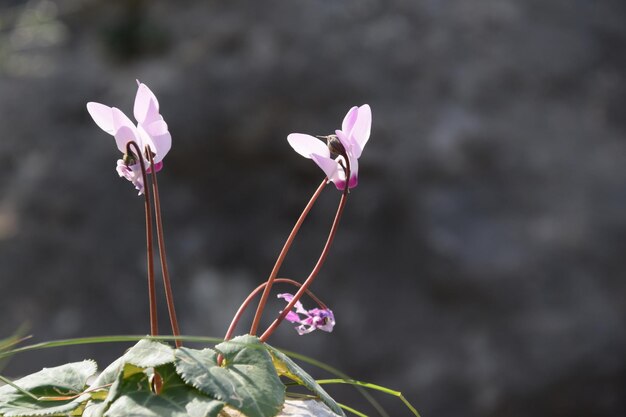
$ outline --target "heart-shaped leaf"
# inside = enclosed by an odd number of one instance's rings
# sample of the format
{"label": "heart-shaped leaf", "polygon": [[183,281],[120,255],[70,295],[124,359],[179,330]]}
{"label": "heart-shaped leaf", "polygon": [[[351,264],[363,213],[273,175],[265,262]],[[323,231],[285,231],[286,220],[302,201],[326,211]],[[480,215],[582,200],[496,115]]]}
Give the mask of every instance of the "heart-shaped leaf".
{"label": "heart-shaped leaf", "polygon": [[162,379],[163,384],[159,394],[153,393],[150,388],[149,377],[144,373],[136,373],[124,379],[118,390],[121,394],[112,404],[105,414],[106,417],[124,417],[128,416],[145,417],[216,417],[223,407],[224,403],[208,397],[183,382],[181,378],[177,375],[173,365],[169,364],[155,369]]}
{"label": "heart-shaped leaf", "polygon": [[[180,348],[175,351],[176,359],[175,363],[177,371],[184,381],[211,397],[223,401],[249,417],[273,417],[281,410],[285,397],[285,387],[281,382],[272,363],[272,359],[265,346],[258,338],[251,336],[241,336],[215,346],[217,351],[209,349],[199,350],[184,348]],[[224,358],[222,365],[218,365],[218,352],[222,354]]]}
{"label": "heart-shaped leaf", "polygon": [[14,382],[21,389],[29,392],[40,399],[34,398],[9,385],[0,387],[0,415],[7,417],[30,416],[42,416],[56,414],[66,414],[79,407],[86,399],[71,398],[84,391],[87,379],[96,372],[97,367],[94,361],[87,360],[81,362],[71,363],[56,367],[44,369]]}
{"label": "heart-shaped leaf", "polygon": [[154,340],[142,339],[137,344],[132,347],[123,355],[122,359],[125,363],[129,363],[142,368],[147,368],[160,366],[174,361],[174,349],[168,345]]}

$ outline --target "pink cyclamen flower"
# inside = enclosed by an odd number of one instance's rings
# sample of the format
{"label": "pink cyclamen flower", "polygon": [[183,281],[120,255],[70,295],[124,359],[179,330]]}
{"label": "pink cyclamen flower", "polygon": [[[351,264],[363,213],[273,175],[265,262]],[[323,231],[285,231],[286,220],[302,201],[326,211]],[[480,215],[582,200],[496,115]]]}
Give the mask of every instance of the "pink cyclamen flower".
{"label": "pink cyclamen flower", "polygon": [[[344,168],[346,156],[349,162],[350,176],[348,183],[349,188],[355,188],[358,183],[358,160],[370,136],[372,118],[370,106],[365,104],[359,107],[352,107],[343,119],[342,128],[335,131],[335,136],[329,136],[329,145],[325,144],[317,138],[307,134],[295,133],[288,135],[288,141],[295,151],[304,157],[312,159],[325,173],[330,181],[340,190],[344,190],[346,183],[346,176]],[[339,155],[334,158],[330,150],[335,151],[343,146]],[[340,145],[331,143],[335,139],[339,141]]]}
{"label": "pink cyclamen flower", "polygon": [[[295,327],[295,328],[299,335],[304,335],[318,329],[331,333],[335,324],[335,319],[333,313],[330,309],[322,309],[316,308],[306,311],[301,302],[297,301],[294,306],[296,312],[292,311],[288,312],[285,319],[293,323],[297,323],[300,325]],[[292,300],[294,296],[288,293],[284,293],[276,296],[283,299],[288,303]]]}
{"label": "pink cyclamen flower", "polygon": [[[162,168],[162,160],[171,148],[171,137],[167,124],[159,112],[159,103],[152,91],[144,84],[137,81],[138,87],[134,104],[134,115],[137,122],[136,126],[120,109],[95,102],[87,102],[87,110],[95,122],[100,128],[114,137],[118,148],[122,153],[126,155],[128,142],[134,141],[144,153],[140,156],[144,159],[150,173],[149,161],[144,151],[148,149],[152,152],[156,172]],[[138,190],[139,194],[143,194],[144,186],[138,161],[129,162],[119,159],[116,168],[119,175],[130,181]]]}

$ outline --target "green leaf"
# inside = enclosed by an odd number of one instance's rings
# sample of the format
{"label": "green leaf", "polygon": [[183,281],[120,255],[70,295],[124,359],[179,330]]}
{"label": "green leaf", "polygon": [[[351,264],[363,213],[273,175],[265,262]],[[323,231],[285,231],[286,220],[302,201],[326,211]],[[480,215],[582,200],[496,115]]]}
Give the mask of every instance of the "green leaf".
{"label": "green leaf", "polygon": [[[91,399],[87,404],[83,417],[102,417],[109,407],[112,402],[116,400],[119,396],[123,394],[122,390],[125,385],[125,380],[136,375],[145,375],[143,369],[131,364],[125,364],[122,356],[108,366],[90,388],[102,386],[104,383],[110,386],[103,401],[100,394],[96,395],[91,395]],[[88,397],[90,394],[84,394]]]}
{"label": "green leaf", "polygon": [[[248,417],[273,417],[280,411],[285,399],[285,388],[279,378],[273,365],[271,357],[262,343],[254,336],[241,336],[215,346],[218,352],[210,349],[198,350],[181,347],[175,351],[176,359],[175,363],[177,371],[184,381],[211,397],[225,402],[234,408],[239,410]],[[217,362],[219,351],[224,357],[224,361],[220,367]]]}
{"label": "green leaf", "polygon": [[124,362],[132,364],[142,368],[147,368],[159,366],[174,362],[174,349],[168,345],[154,340],[143,339],[141,340],[127,351],[123,356]]}
{"label": "green leaf", "polygon": [[117,359],[106,368],[90,386],[90,389],[107,386],[113,384],[107,393],[97,392],[90,395],[91,399],[88,403],[82,417],[101,417],[107,410],[110,404],[120,395],[119,390],[119,386],[123,379],[134,373],[143,372],[143,368],[149,368],[166,364],[174,361],[174,350],[169,346],[154,340],[146,339],[142,339],[132,347],[121,357]]}
{"label": "green leaf", "polygon": [[46,368],[36,373],[27,376],[14,382],[14,384],[36,396],[39,401],[9,385],[0,387],[0,415],[7,417],[30,416],[41,416],[64,413],[68,413],[77,408],[85,401],[81,398],[62,399],[65,397],[70,397],[78,395],[85,389],[87,379],[96,372],[97,367],[94,361],[87,360],[80,362],[72,363],[52,368]]}
{"label": "green leaf", "polygon": [[323,402],[335,413],[341,416],[346,416],[341,408],[333,399],[315,380],[290,358],[286,355],[278,350],[268,345],[266,345],[274,360],[274,364],[279,374],[288,378],[307,388],[316,394],[322,402]]}
{"label": "green leaf", "polygon": [[208,397],[189,386],[177,375],[173,365],[169,364],[154,370],[162,377],[163,385],[158,395],[152,392],[150,388],[149,377],[144,373],[136,373],[124,379],[118,390],[121,394],[112,404],[105,414],[106,417],[125,417],[129,416],[144,417],[216,417],[223,407],[224,403]]}

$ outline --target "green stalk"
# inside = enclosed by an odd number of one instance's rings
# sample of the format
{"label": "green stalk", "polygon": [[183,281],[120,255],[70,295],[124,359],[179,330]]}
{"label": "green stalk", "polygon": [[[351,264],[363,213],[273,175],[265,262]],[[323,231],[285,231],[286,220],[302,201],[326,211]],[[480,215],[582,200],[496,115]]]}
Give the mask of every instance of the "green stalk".
{"label": "green stalk", "polygon": [[401,392],[397,391],[375,384],[353,380],[339,379],[326,379],[322,380],[316,380],[317,383],[321,385],[326,384],[348,384],[362,387],[370,389],[379,391],[392,396],[398,397],[405,405],[416,417],[420,417],[419,413],[412,405],[402,394]]}

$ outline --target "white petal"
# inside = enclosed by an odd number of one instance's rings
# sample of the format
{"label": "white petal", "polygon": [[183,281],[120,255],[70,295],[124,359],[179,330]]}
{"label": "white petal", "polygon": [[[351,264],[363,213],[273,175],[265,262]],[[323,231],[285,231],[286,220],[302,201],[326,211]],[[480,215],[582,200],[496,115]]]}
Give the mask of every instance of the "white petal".
{"label": "white petal", "polygon": [[159,112],[159,106],[157,98],[149,88],[144,83],[139,83],[139,84],[134,104],[134,114],[135,118],[140,124],[143,123],[153,121],[155,116],[158,116]]}
{"label": "white petal", "polygon": [[110,134],[114,135],[115,131],[113,121],[112,108],[108,106],[99,103],[93,102],[89,102],[87,105],[87,109],[94,121],[101,129]]}
{"label": "white petal", "polygon": [[307,134],[293,133],[287,136],[287,140],[294,150],[301,155],[310,159],[312,154],[317,154],[322,156],[329,157],[330,153],[326,144],[319,139]]}
{"label": "white petal", "polygon": [[342,124],[342,129],[347,135],[351,131],[357,119],[358,115],[359,108],[355,106],[354,105],[348,112],[344,118]]}
{"label": "white petal", "polygon": [[[156,164],[162,161],[171,148],[172,139],[170,134],[166,129],[164,134],[153,135],[149,134],[144,127],[140,125],[137,129],[144,145],[145,146],[149,146],[153,153],[155,154],[154,159],[154,163]],[[161,130],[154,130],[158,132]]]}
{"label": "white petal", "polygon": [[126,145],[131,141],[135,141],[143,153],[143,148],[144,146],[135,126],[129,118],[120,110],[116,108],[112,108],[113,121],[113,125],[115,132],[115,138],[118,148],[122,153],[126,153]]}
{"label": "white petal", "polygon": [[[127,144],[132,141],[135,141],[139,147],[140,151],[142,149],[141,145],[135,136],[135,132],[127,126],[122,126],[115,132],[115,138],[118,149],[123,153],[126,153],[127,149]],[[131,148],[131,150],[134,154],[136,152],[136,148]]]}
{"label": "white petal", "polygon": [[372,116],[370,106],[365,104],[358,108],[358,116],[352,128],[351,132],[347,132],[354,140],[358,146],[353,147],[354,157],[359,158],[364,147],[369,139],[371,131]]}
{"label": "white petal", "polygon": [[339,171],[342,170],[337,161],[329,157],[324,156],[316,154],[312,154],[311,159],[323,170],[330,181],[334,182],[340,179],[339,175]]}

